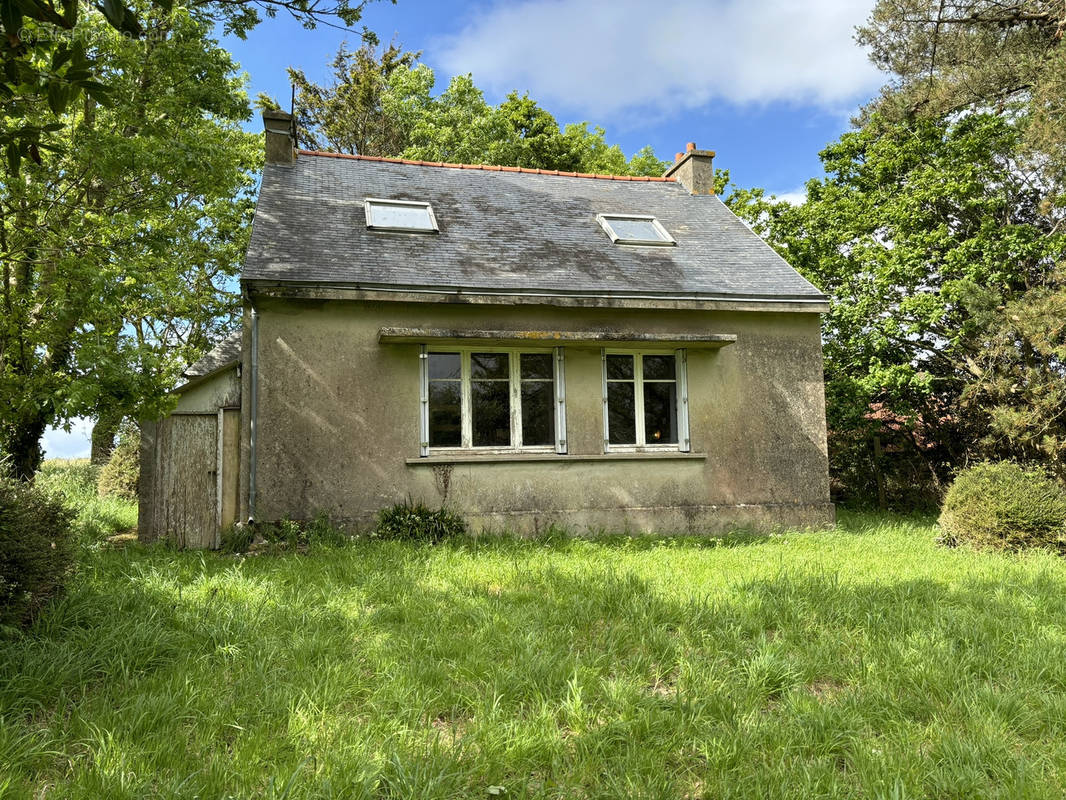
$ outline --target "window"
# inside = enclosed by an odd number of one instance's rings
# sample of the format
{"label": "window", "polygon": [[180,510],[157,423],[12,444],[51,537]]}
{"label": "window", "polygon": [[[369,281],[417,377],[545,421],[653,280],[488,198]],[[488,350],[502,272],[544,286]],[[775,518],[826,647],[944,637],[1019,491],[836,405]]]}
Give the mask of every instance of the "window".
{"label": "window", "polygon": [[367,227],[376,230],[414,232],[435,233],[439,230],[432,208],[428,202],[420,202],[367,198],[364,203]]}
{"label": "window", "polygon": [[599,214],[596,219],[614,244],[669,246],[673,246],[677,243],[654,216],[638,215]]}
{"label": "window", "polygon": [[687,410],[687,355],[685,349],[669,353],[626,353],[603,350],[603,371],[604,439],[605,450],[656,447],[686,451],[690,449]]}
{"label": "window", "polygon": [[422,397],[421,454],[426,456],[431,448],[515,449],[566,452],[562,349],[529,352],[512,349],[477,349],[431,350],[423,345],[421,356]]}

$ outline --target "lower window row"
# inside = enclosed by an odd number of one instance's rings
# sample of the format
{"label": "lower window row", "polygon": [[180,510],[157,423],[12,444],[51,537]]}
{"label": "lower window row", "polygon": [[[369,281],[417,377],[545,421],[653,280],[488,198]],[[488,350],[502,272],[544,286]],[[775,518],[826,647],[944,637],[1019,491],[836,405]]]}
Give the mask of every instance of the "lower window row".
{"label": "lower window row", "polygon": [[[549,351],[476,349],[435,350],[423,346],[421,377],[421,453],[443,449],[519,449],[567,452],[564,348]],[[602,351],[602,391],[604,430],[604,450],[651,447],[688,450],[686,351],[661,352],[622,352]]]}

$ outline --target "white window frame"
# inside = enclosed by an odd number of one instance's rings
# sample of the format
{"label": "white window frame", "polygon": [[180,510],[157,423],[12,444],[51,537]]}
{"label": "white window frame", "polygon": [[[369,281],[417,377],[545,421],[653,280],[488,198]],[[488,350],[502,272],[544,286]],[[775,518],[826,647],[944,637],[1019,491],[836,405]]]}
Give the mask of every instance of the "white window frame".
{"label": "white window frame", "polygon": [[[369,197],[364,199],[364,209],[367,228],[372,230],[428,234],[439,233],[439,227],[431,203],[423,201],[409,201]],[[390,226],[373,224],[372,204],[424,208],[428,214],[432,229]]]}
{"label": "white window frame", "polygon": [[[687,350],[683,348],[677,349],[654,349],[644,350],[601,348],[603,439],[604,453],[621,452],[674,451],[691,452],[691,447],[688,408]],[[647,443],[644,419],[644,401],[643,356],[673,355],[675,359],[675,376],[677,400],[677,427],[678,441],[674,443]],[[624,355],[634,357],[634,407],[636,444],[611,444],[609,426],[607,355]]]}
{"label": "white window frame", "polygon": [[[659,246],[676,246],[676,242],[670,234],[656,217],[650,215],[628,214],[617,213],[607,214],[596,214],[596,220],[610,238],[612,243],[624,245]],[[640,239],[629,239],[619,237],[610,224],[612,220],[636,220],[649,221],[662,238],[654,240]]]}
{"label": "white window frame", "polygon": [[[420,456],[425,457],[433,454],[468,453],[502,454],[507,453],[552,453],[563,454],[567,453],[565,398],[564,347],[546,348],[525,347],[420,345]],[[474,446],[472,442],[471,353],[500,353],[508,355],[509,377],[511,446]],[[461,367],[460,411],[461,415],[461,442],[459,446],[431,447],[429,443],[429,355],[434,353],[459,354]],[[522,384],[520,358],[522,354],[551,355],[553,367],[555,443],[546,445],[522,445],[521,389]]]}

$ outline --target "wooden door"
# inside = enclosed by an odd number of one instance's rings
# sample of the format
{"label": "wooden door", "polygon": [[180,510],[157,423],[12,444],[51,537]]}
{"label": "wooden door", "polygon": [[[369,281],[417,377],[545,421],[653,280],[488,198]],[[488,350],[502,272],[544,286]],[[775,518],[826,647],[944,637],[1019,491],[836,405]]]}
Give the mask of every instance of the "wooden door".
{"label": "wooden door", "polygon": [[216,548],[219,533],[217,476],[218,436],[218,414],[175,414],[160,421],[156,433],[156,472],[153,482],[154,495],[152,527],[156,536],[169,536],[177,546],[190,548]]}

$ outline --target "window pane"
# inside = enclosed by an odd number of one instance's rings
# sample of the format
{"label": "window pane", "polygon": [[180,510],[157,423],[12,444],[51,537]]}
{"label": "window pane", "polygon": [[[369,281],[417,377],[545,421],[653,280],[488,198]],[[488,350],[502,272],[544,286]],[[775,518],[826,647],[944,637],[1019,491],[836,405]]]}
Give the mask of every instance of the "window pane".
{"label": "window pane", "polygon": [[663,382],[661,383],[646,383],[643,388],[644,404],[645,440],[647,444],[677,443],[677,409],[676,382]]}
{"label": "window pane", "polygon": [[510,400],[509,393],[510,385],[508,381],[473,381],[471,385],[473,446],[510,446]]}
{"label": "window pane", "polygon": [[651,241],[669,241],[656,229],[651,220],[608,217],[607,221],[617,238],[624,240]]}
{"label": "window pane", "polygon": [[520,359],[521,379],[553,379],[552,354],[521,354]]}
{"label": "window pane", "polygon": [[471,376],[472,380],[485,379],[509,379],[509,359],[507,353],[471,353]]}
{"label": "window pane", "polygon": [[554,386],[552,381],[528,381],[523,383],[521,392],[522,402],[522,442],[524,446],[543,445],[551,445],[555,443],[554,414]]}
{"label": "window pane", "polygon": [[456,353],[429,353],[429,377],[431,380],[436,379],[450,379],[459,380],[461,377],[461,361],[460,354]]}
{"label": "window pane", "polygon": [[432,381],[429,385],[429,446],[459,446],[461,442],[460,383],[448,381]]}
{"label": "window pane", "polygon": [[643,358],[643,378],[646,380],[676,380],[675,363],[675,357],[672,355],[645,355]]}
{"label": "window pane", "polygon": [[369,205],[370,209],[370,218],[367,223],[371,226],[426,231],[430,231],[434,229],[428,206],[416,205],[402,205],[371,201]]}
{"label": "window pane", "polygon": [[632,380],[634,376],[633,356],[629,355],[607,355],[606,359],[607,375],[608,379],[627,379]]}
{"label": "window pane", "polygon": [[607,388],[609,444],[635,444],[635,403],[634,383],[609,383]]}

